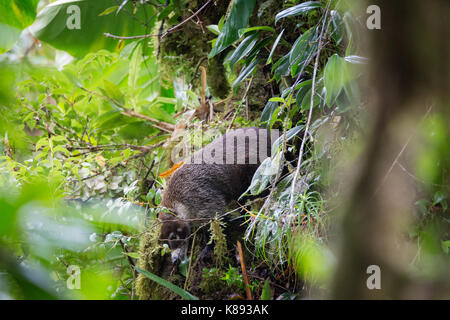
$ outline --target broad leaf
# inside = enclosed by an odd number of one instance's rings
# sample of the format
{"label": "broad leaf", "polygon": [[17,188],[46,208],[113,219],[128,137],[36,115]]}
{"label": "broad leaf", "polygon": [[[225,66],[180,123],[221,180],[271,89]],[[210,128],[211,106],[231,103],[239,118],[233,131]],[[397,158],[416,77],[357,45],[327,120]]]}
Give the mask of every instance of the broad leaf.
{"label": "broad leaf", "polygon": [[291,76],[295,77],[305,63],[307,63],[317,50],[318,45],[316,40],[317,38],[317,31],[314,27],[308,30],[298,38],[291,49],[289,59],[291,67]]}
{"label": "broad leaf", "polygon": [[211,58],[224,50],[228,47],[235,41],[239,38],[239,30],[246,27],[255,4],[255,0],[235,0],[229,15],[221,32],[209,56]]}
{"label": "broad leaf", "polygon": [[343,81],[344,61],[338,54],[334,54],[332,57],[330,57],[326,65],[324,73],[324,83],[326,90],[326,102],[328,106],[331,106],[336,99],[340,92],[343,86]]}
{"label": "broad leaf", "polygon": [[234,66],[237,62],[245,57],[252,49],[255,45],[257,43],[259,34],[258,33],[254,33],[244,39],[241,43],[235,50],[228,60],[230,64],[230,67],[233,71]]}
{"label": "broad leaf", "polygon": [[233,84],[233,88],[236,89],[239,87],[240,83],[253,73],[253,71],[256,69],[258,62],[255,58],[255,60],[244,68],[242,70],[238,77]]}
{"label": "broad leaf", "polygon": [[[133,18],[129,15],[133,13],[133,5],[130,0],[121,11],[115,14],[105,14],[105,10],[118,4],[113,0],[61,0],[52,3],[45,7],[39,14],[35,22],[31,28],[36,37],[58,49],[66,51],[74,56],[81,57],[85,55],[89,52],[93,52],[102,49],[113,51],[120,48],[120,40],[104,36],[104,32],[119,36],[133,36],[145,34],[146,30],[150,31],[153,25],[148,25],[147,29],[143,27],[139,21],[146,21],[146,17],[154,15],[154,9],[150,6],[140,6]],[[129,42],[133,40],[127,40],[124,42]]]}
{"label": "broad leaf", "polygon": [[267,278],[264,284],[264,286],[261,295],[261,300],[271,300],[272,298],[272,296],[271,291],[269,278]]}
{"label": "broad leaf", "polygon": [[39,0],[1,0],[0,4],[0,54],[1,54],[9,50],[19,37],[23,29],[32,24],[36,17],[36,10]]}
{"label": "broad leaf", "polygon": [[277,109],[278,105],[278,103],[269,100],[266,104],[263,111],[262,112],[260,120],[261,123],[263,123],[270,120],[274,111]]}

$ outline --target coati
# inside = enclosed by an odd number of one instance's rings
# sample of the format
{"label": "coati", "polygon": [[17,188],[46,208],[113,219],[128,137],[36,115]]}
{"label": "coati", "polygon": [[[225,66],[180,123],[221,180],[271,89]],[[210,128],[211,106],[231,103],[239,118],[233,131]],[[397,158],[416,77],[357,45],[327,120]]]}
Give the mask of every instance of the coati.
{"label": "coati", "polygon": [[185,160],[183,165],[174,172],[167,184],[162,196],[161,206],[166,207],[170,212],[159,216],[162,223],[160,240],[168,244],[171,249],[180,248],[191,233],[192,226],[207,222],[216,216],[225,213],[228,205],[234,200],[238,199],[247,189],[257,168],[267,157],[271,156],[271,145],[279,137],[279,131],[252,127],[233,130],[218,138],[208,145],[201,149]]}

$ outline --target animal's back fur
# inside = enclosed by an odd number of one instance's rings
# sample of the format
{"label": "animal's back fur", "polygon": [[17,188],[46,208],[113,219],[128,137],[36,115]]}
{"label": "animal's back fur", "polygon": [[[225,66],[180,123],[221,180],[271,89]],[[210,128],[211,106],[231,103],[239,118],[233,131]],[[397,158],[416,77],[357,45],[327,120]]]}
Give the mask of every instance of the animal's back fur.
{"label": "animal's back fur", "polygon": [[[230,202],[237,199],[249,186],[254,173],[266,156],[270,156],[272,138],[268,129],[250,128],[244,128],[231,131],[219,138],[195,153],[178,169],[172,175],[163,194],[161,205],[171,210],[181,219],[212,218],[217,214],[223,213]],[[206,156],[211,155],[218,155],[218,159],[222,158],[225,164],[208,163]],[[226,160],[227,145],[232,151],[231,161],[229,152]],[[241,155],[245,162],[238,164],[238,159]],[[244,144],[238,139],[247,137]],[[266,149],[260,151],[260,147]],[[220,157],[220,149],[223,157]]]}

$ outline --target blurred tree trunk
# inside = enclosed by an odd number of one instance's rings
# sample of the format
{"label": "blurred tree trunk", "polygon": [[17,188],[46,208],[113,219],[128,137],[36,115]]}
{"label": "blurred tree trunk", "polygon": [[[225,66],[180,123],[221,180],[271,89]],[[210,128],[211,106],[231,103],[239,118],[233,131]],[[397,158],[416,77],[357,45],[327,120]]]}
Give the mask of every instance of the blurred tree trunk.
{"label": "blurred tree trunk", "polygon": [[[341,250],[333,290],[333,298],[365,299],[392,298],[397,299],[422,298],[450,298],[448,278],[433,282],[411,278],[406,269],[410,261],[408,246],[402,237],[413,210],[414,192],[411,181],[398,167],[391,166],[432,104],[432,112],[449,119],[450,82],[450,0],[419,1],[371,1],[366,5],[377,4],[381,10],[381,30],[365,30],[369,40],[370,87],[374,89],[374,97],[370,106],[371,134],[365,145],[364,155],[359,161],[355,180],[349,195],[348,201],[344,201]],[[367,267],[375,264],[381,268],[381,290],[368,290],[366,283],[369,276]],[[361,15],[369,18],[370,13]]]}

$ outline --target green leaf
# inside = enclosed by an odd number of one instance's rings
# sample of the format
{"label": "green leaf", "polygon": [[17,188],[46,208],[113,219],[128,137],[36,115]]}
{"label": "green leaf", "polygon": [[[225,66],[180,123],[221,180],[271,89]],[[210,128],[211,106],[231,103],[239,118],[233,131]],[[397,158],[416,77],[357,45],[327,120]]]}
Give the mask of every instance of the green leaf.
{"label": "green leaf", "polygon": [[289,60],[289,53],[288,53],[277,61],[272,67],[272,71],[276,80],[279,81],[282,76],[287,76],[289,73],[289,69],[290,65]]}
{"label": "green leaf", "polygon": [[197,300],[199,299],[183,289],[156,275],[140,268],[139,267],[135,267],[136,270],[151,280],[152,280],[172,291],[182,297],[183,299],[188,300]]}
{"label": "green leaf", "polygon": [[181,261],[179,265],[179,270],[181,274],[185,277],[187,276],[190,260],[190,259],[186,257],[186,258]]}
{"label": "green leaf", "polygon": [[108,130],[117,128],[125,125],[130,122],[133,122],[133,118],[127,117],[121,114],[119,110],[113,110],[103,114],[96,119],[95,120],[95,124],[99,129],[104,130]]}
{"label": "green leaf", "polygon": [[266,158],[257,169],[253,177],[250,185],[247,190],[241,197],[250,192],[251,195],[257,195],[264,191],[270,183],[272,178],[276,173],[278,168],[277,166],[279,157],[275,156],[273,160],[271,157]]}
{"label": "green leaf", "polygon": [[347,56],[343,59],[346,61],[353,64],[366,64],[368,60],[367,58],[361,56],[355,55],[349,55],[351,56]]}
{"label": "green leaf", "polygon": [[277,102],[284,103],[285,100],[283,98],[279,97],[272,97],[274,98],[270,98],[269,101],[273,102]]}
{"label": "green leaf", "polygon": [[143,139],[147,137],[149,137],[158,132],[158,128],[157,130],[150,122],[146,121],[136,121],[138,122],[133,122],[125,125],[118,130],[118,134],[123,138],[128,141],[134,139]]}
{"label": "green leaf", "polygon": [[[155,14],[154,10],[152,6],[141,6],[134,16],[134,18],[130,17],[129,12],[133,12],[133,4],[130,0],[121,11],[116,14],[101,14],[110,8],[114,1],[108,0],[97,0],[93,1],[85,0],[65,0],[51,3],[44,8],[39,14],[35,22],[31,27],[33,33],[40,40],[48,43],[58,49],[66,51],[72,55],[78,57],[82,57],[91,52],[95,52],[101,49],[112,51],[118,50],[120,42],[117,39],[105,36],[104,33],[108,33],[119,36],[136,36],[143,34],[143,29],[140,21],[146,21],[151,16]],[[154,20],[147,26],[150,31],[155,22]],[[134,40],[125,40],[126,44]]]}
{"label": "green leaf", "polygon": [[134,259],[139,259],[140,257],[138,252],[124,252],[122,253]]}
{"label": "green leaf", "polygon": [[279,42],[285,30],[284,28],[280,34],[279,34],[274,43],[271,50],[268,58],[266,62],[266,64],[270,64],[272,61],[272,57]]}
{"label": "green leaf", "polygon": [[267,278],[264,284],[264,286],[261,295],[261,300],[272,300],[272,298],[270,284],[269,278]]}
{"label": "green leaf", "polygon": [[99,16],[107,15],[112,13],[116,11],[119,7],[117,6],[113,6],[111,7],[110,7],[106,9],[101,13],[100,12]]}
{"label": "green leaf", "polygon": [[254,27],[244,28],[239,30],[238,32],[240,37],[245,34],[250,32],[257,31],[266,31],[274,33],[277,31],[273,28],[268,26],[256,26]]}
{"label": "green leaf", "polygon": [[450,250],[449,251],[450,247],[450,240],[446,240],[448,241],[443,241],[441,242],[441,246],[444,252],[448,254]]}
{"label": "green leaf", "polygon": [[142,109],[142,114],[146,115],[155,119],[158,120],[170,123],[175,123],[175,120],[172,115],[165,110],[161,104],[157,103],[153,103],[147,107]]}
{"label": "green leaf", "polygon": [[344,27],[342,18],[339,13],[335,10],[331,10],[330,14],[331,20],[331,36],[334,41],[338,46],[340,44],[343,38],[344,34]]}
{"label": "green leaf", "polygon": [[209,59],[213,57],[227,48],[235,41],[239,38],[238,30],[246,27],[255,4],[255,0],[235,0],[231,9],[230,13],[220,34],[212,50],[209,55]]}
{"label": "green leaf", "polygon": [[211,32],[216,35],[219,35],[220,33],[220,29],[219,31],[218,25],[208,25],[206,28]]}
{"label": "green leaf", "polygon": [[170,4],[159,13],[158,17],[158,21],[160,21],[167,18],[174,10],[173,6],[174,5]]}
{"label": "green leaf", "polygon": [[297,106],[302,106],[302,101],[303,103],[304,98],[308,92],[310,92],[312,85],[312,80],[306,80],[301,83],[301,86],[297,86],[296,103]]}
{"label": "green leaf", "polygon": [[39,0],[2,0],[0,3],[0,54],[1,54],[9,50],[19,37],[23,29],[32,24],[36,17],[36,11]]}
{"label": "green leaf", "polygon": [[[301,104],[301,110],[304,111],[309,110],[311,107],[311,101],[312,87],[309,87],[302,100],[300,106]],[[318,105],[320,104],[320,97],[316,90],[313,102],[313,108]],[[306,86],[303,88],[307,88]]]}
{"label": "green leaf", "polygon": [[291,67],[291,76],[295,77],[305,63],[307,63],[317,50],[318,45],[316,41],[317,35],[316,29],[313,27],[300,36],[295,42],[290,52],[289,60]]}
{"label": "green leaf", "polygon": [[38,151],[41,147],[46,146],[50,145],[49,144],[49,141],[47,137],[43,138],[42,138],[36,143],[36,147],[35,150]]}
{"label": "green leaf", "polygon": [[257,43],[254,47],[249,53],[247,58],[246,59],[247,62],[253,60],[259,53],[262,48],[267,46],[267,45],[273,41],[273,37],[271,36],[269,37],[267,37]]}
{"label": "green leaf", "polygon": [[266,104],[263,111],[262,112],[260,120],[261,123],[263,123],[270,120],[272,117],[272,115],[277,108],[278,108],[278,104],[277,102],[273,102],[269,100]]}
{"label": "green leaf", "polygon": [[59,145],[54,148],[53,149],[54,154],[56,152],[60,152],[66,154],[68,156],[72,155],[71,154],[64,146],[60,145]]}
{"label": "green leaf", "polygon": [[326,65],[324,72],[324,83],[326,90],[326,102],[329,107],[333,104],[340,92],[343,87],[343,67],[344,61],[338,54],[334,54],[334,55],[330,57]]}
{"label": "green leaf", "polygon": [[236,90],[239,86],[242,81],[252,74],[252,72],[256,69],[257,65],[257,61],[255,58],[255,60],[244,68],[242,70],[238,77],[233,84],[233,88]]}
{"label": "green leaf", "polygon": [[[286,141],[289,141],[299,133],[305,127],[302,125],[300,125],[293,128],[292,128],[286,132]],[[281,148],[283,143],[283,137],[284,135],[279,136],[277,139],[272,145],[271,151],[272,155],[275,154],[280,151]]]}
{"label": "green leaf", "polygon": [[228,59],[229,65],[230,63],[230,67],[233,71],[234,66],[238,61],[242,59],[250,52],[257,42],[258,41],[259,33],[255,33],[245,38]]}
{"label": "green leaf", "polygon": [[13,232],[16,221],[16,215],[18,208],[16,208],[14,204],[9,200],[4,199],[0,197],[0,234],[5,235],[9,235]]}
{"label": "green leaf", "polygon": [[113,83],[107,80],[104,80],[104,89],[105,91],[108,95],[108,97],[118,102],[119,105],[124,106],[125,104],[125,98],[119,87],[118,87]]}
{"label": "green leaf", "polygon": [[285,18],[291,16],[295,16],[306,13],[311,10],[316,8],[323,7],[323,3],[316,1],[308,1],[292,7],[282,11],[277,14],[275,18],[275,23],[277,23],[280,19]]}
{"label": "green leaf", "polygon": [[139,77],[139,73],[141,69],[141,64],[143,60],[142,55],[143,54],[142,49],[142,44],[139,44],[136,48],[131,58],[129,69],[128,84],[129,89],[133,90],[137,88],[138,87],[137,85]]}

